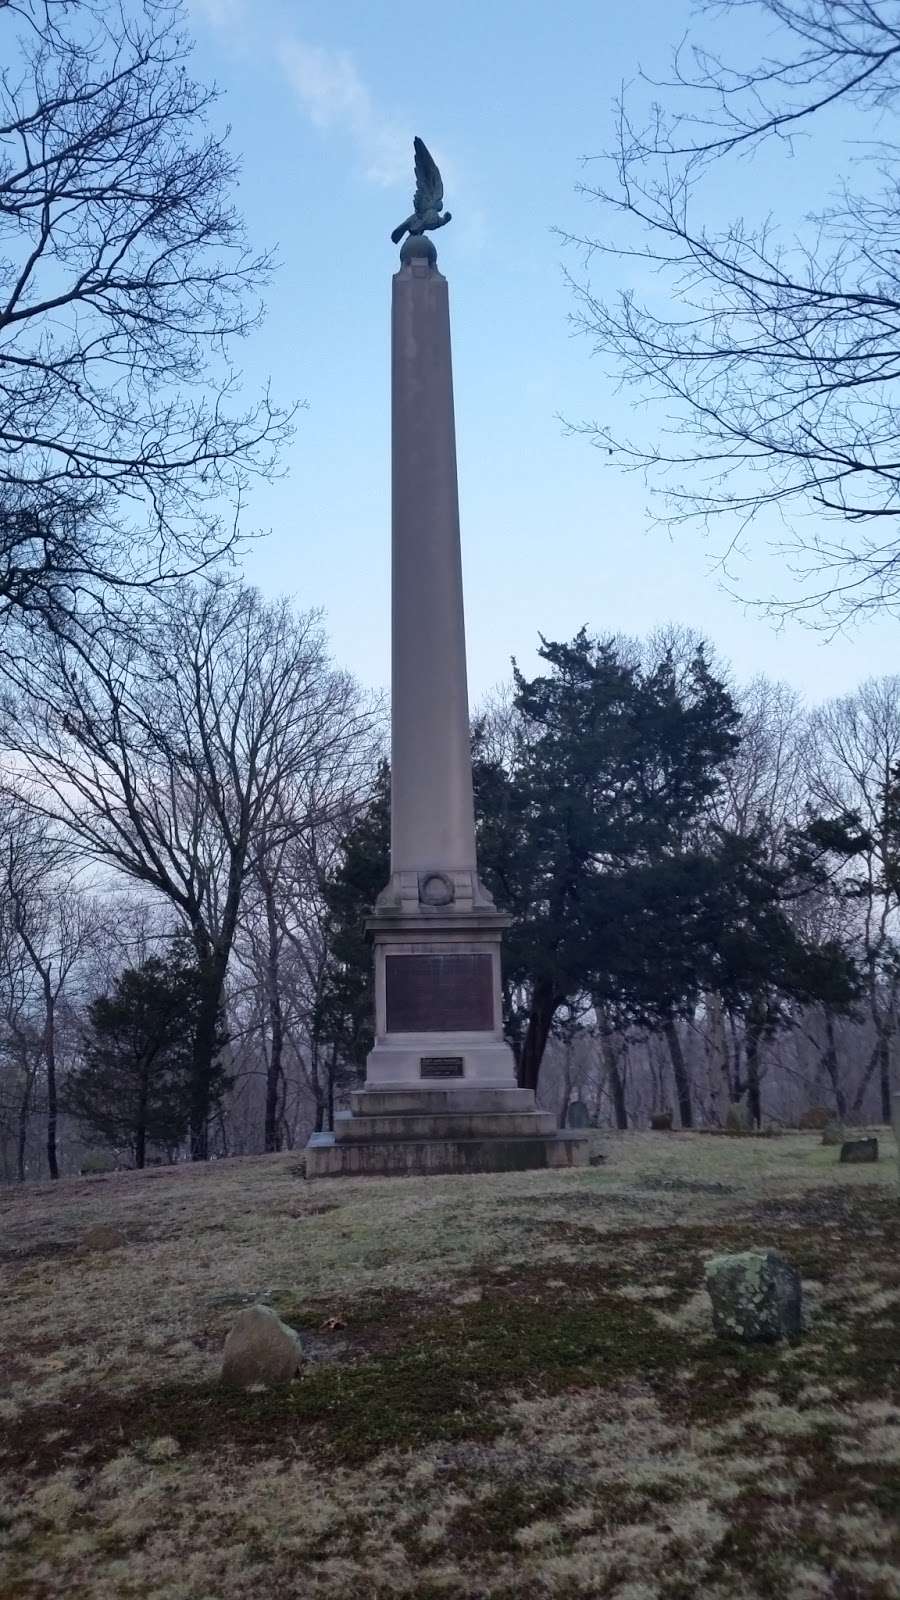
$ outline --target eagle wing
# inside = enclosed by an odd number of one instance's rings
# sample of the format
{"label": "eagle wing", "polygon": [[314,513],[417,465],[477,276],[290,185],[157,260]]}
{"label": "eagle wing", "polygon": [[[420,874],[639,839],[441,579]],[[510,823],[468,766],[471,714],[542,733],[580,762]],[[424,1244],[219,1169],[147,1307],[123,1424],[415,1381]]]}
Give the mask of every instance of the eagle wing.
{"label": "eagle wing", "polygon": [[440,211],[443,201],[443,184],[440,172],[425,144],[418,136],[414,138],[416,189],[414,199],[414,208],[417,215],[422,216],[432,210]]}

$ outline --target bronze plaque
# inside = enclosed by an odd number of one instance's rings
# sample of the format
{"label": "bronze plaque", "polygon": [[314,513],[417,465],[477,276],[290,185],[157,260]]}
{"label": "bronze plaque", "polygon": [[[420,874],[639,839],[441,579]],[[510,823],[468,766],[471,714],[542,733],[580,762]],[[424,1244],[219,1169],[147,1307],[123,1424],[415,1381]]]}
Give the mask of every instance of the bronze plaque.
{"label": "bronze plaque", "polygon": [[464,1058],[460,1056],[430,1056],[420,1058],[420,1078],[460,1078],[464,1076]]}
{"label": "bronze plaque", "polygon": [[493,961],[489,954],[449,954],[386,956],[386,1026],[388,1032],[451,1032],[492,1031],[494,1024],[493,989]]}

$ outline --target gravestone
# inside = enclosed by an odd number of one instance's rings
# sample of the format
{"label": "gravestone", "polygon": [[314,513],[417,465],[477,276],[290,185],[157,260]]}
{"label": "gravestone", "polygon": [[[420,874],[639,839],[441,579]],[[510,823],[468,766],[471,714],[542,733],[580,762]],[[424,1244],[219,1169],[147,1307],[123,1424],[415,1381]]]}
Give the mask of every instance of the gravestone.
{"label": "gravestone", "polygon": [[784,1257],[774,1250],[751,1250],[745,1252],[713,1258],[705,1267],[706,1286],[712,1303],[713,1324],[717,1334],[750,1343],[768,1341],[798,1335],[802,1329],[802,1287],[799,1271]]}
{"label": "gravestone", "polygon": [[673,1114],[671,1110],[652,1113],[650,1119],[650,1127],[652,1131],[672,1131],[673,1125]]}
{"label": "gravestone", "polygon": [[730,1102],[725,1119],[725,1131],[732,1134],[744,1134],[752,1131],[752,1118],[749,1107],[745,1102]]}
{"label": "gravestone", "polygon": [[839,1159],[841,1163],[850,1164],[864,1164],[877,1162],[879,1158],[879,1149],[877,1137],[871,1137],[846,1141],[842,1144]]}
{"label": "gravestone", "polygon": [[822,1132],[822,1145],[828,1147],[841,1146],[847,1139],[846,1131],[842,1124],[833,1121]]}
{"label": "gravestone", "polygon": [[591,1119],[588,1107],[582,1101],[576,1101],[569,1104],[566,1115],[566,1126],[575,1129],[589,1129],[591,1125]]}
{"label": "gravestone", "polygon": [[290,1383],[296,1375],[302,1358],[301,1348],[295,1332],[282,1322],[271,1308],[263,1305],[255,1305],[242,1311],[231,1328],[224,1346],[221,1377],[224,1384],[234,1387],[245,1388],[256,1384],[277,1385]]}

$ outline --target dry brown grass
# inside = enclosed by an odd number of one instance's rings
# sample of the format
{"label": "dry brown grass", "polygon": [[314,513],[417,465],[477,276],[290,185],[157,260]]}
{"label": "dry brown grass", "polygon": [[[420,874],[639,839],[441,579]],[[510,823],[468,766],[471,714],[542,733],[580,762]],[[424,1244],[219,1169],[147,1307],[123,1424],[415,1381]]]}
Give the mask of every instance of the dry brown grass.
{"label": "dry brown grass", "polygon": [[[900,1208],[891,1140],[883,1131],[879,1166],[842,1168],[813,1135],[764,1140],[639,1135],[606,1141],[606,1163],[588,1171],[435,1179],[304,1183],[295,1155],[75,1181],[0,1193],[0,1597],[10,1600],[215,1600],[408,1596],[420,1600],[594,1600],[755,1600],[900,1600]],[[798,1260],[810,1289],[810,1327],[799,1345],[750,1351],[713,1342],[701,1282],[708,1253],[774,1243]],[[301,1330],[310,1358],[300,1381],[282,1394],[228,1395],[215,1383],[221,1346],[237,1307],[264,1299]],[[79,1248],[88,1229],[103,1222],[124,1230],[127,1247],[99,1252]]]}

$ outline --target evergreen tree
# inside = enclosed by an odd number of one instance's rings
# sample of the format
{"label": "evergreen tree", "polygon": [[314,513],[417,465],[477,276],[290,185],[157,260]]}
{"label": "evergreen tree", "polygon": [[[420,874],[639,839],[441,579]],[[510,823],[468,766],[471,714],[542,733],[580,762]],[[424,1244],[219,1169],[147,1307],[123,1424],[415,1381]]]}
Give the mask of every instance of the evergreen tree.
{"label": "evergreen tree", "polygon": [[[738,835],[713,824],[710,806],[740,739],[740,717],[725,686],[711,672],[701,650],[685,664],[669,653],[645,668],[612,640],[591,640],[584,629],[568,644],[544,642],[540,653],[549,670],[533,679],[515,676],[515,731],[500,755],[492,751],[487,725],[476,726],[472,743],[479,868],[498,905],[514,917],[504,941],[504,1019],[523,1085],[535,1089],[548,1036],[585,1002],[620,1022],[662,1031],[670,1049],[681,1125],[693,1125],[689,1076],[681,1049],[676,1019],[693,1013],[704,992],[718,992],[726,1011],[745,1020],[749,1042],[748,1091],[758,1118],[758,1043],[789,1020],[792,1006],[821,1001],[839,1012],[853,1004],[856,976],[845,952],[806,937],[792,912],[798,898],[821,887],[817,866],[795,848],[773,863],[762,834]],[[331,968],[321,1022],[326,1037],[338,1037],[344,1058],[362,1066],[372,1042],[372,956],[363,925],[389,875],[389,772],[384,765],[375,799],[345,840],[340,866],[325,890],[331,914]]]}
{"label": "evergreen tree", "polygon": [[322,889],[328,913],[328,968],[315,1020],[318,1031],[335,1046],[343,1063],[361,1071],[374,1041],[374,980],[372,948],[365,929],[366,918],[372,914],[378,894],[386,887],[390,874],[390,766],[386,760],[380,764],[370,804],[360,813],[342,843],[336,870],[325,880]]}
{"label": "evergreen tree", "polygon": [[[165,958],[153,957],[118,974],[111,993],[97,997],[89,1006],[79,1065],[70,1074],[65,1085],[64,1108],[91,1128],[102,1141],[116,1148],[129,1148],[136,1168],[144,1167],[149,1144],[171,1148],[180,1143],[189,1128],[194,1024],[202,999],[202,979],[185,938],[177,938]],[[214,1100],[219,1098],[229,1084],[218,1060],[214,1070]],[[216,1048],[221,1049],[226,1039],[220,1024]]]}
{"label": "evergreen tree", "polygon": [[[701,650],[681,668],[669,652],[648,669],[627,658],[613,639],[592,640],[583,628],[569,644],[543,641],[540,654],[550,670],[529,681],[515,670],[515,705],[521,721],[518,748],[505,778],[496,765],[476,767],[483,875],[500,902],[516,918],[506,942],[507,993],[523,1086],[535,1088],[548,1035],[561,1006],[581,993],[635,1004],[651,988],[669,1014],[681,996],[665,979],[666,962],[678,964],[687,929],[676,914],[665,920],[673,948],[654,951],[655,981],[636,957],[627,933],[662,893],[661,864],[680,853],[702,823],[705,805],[720,785],[722,768],[738,744],[739,716],[725,687],[711,673]],[[495,811],[488,821],[485,803]]]}

